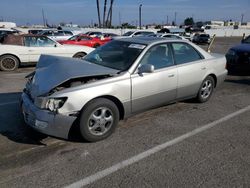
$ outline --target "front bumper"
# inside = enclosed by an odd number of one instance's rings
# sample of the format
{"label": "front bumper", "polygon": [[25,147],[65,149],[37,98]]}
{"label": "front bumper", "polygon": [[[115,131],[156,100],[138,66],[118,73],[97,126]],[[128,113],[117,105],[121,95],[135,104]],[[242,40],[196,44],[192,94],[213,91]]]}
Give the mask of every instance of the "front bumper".
{"label": "front bumper", "polygon": [[22,100],[21,104],[22,112],[24,117],[25,123],[39,132],[49,135],[66,139],[68,139],[69,132],[71,127],[73,123],[76,119],[78,117],[74,116],[70,116],[67,114],[59,114],[45,110],[39,108],[35,106],[29,97],[26,93],[22,93]]}

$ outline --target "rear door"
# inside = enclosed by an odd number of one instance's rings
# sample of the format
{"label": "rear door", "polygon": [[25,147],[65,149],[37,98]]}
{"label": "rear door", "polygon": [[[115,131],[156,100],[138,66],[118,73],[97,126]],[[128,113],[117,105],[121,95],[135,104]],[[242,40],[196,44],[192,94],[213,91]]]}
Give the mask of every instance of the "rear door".
{"label": "rear door", "polygon": [[204,58],[201,54],[190,45],[188,43],[178,42],[174,42],[176,43],[172,43],[172,50],[173,48],[175,62],[177,66],[178,78],[177,98],[180,99],[189,97],[194,96],[196,95],[206,73],[206,68],[207,68],[205,63]]}

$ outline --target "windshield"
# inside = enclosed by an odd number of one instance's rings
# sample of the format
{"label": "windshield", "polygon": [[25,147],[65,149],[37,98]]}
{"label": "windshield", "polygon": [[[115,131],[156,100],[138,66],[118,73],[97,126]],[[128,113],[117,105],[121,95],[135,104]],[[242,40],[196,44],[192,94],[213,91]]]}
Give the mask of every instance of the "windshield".
{"label": "windshield", "polygon": [[73,41],[77,39],[79,35],[76,35],[71,37],[67,40],[69,40]]}
{"label": "windshield", "polygon": [[85,56],[84,60],[88,61],[92,63],[100,65],[114,69],[121,71],[124,71],[128,69],[134,62],[146,46],[147,45],[128,42],[120,41],[112,41],[103,46],[100,47],[86,56]]}
{"label": "windshield", "polygon": [[129,36],[133,34],[133,33],[134,32],[130,31],[125,33],[121,36]]}

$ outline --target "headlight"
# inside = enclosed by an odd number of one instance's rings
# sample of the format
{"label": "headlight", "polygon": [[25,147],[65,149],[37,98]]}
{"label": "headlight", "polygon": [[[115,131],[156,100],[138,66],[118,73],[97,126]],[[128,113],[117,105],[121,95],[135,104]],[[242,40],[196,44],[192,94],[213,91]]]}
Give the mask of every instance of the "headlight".
{"label": "headlight", "polygon": [[236,52],[235,51],[230,49],[227,53],[227,55],[235,56],[236,54]]}
{"label": "headlight", "polygon": [[61,98],[49,98],[46,104],[46,109],[47,109],[53,112],[57,110],[63,106],[67,99],[68,98],[65,97]]}

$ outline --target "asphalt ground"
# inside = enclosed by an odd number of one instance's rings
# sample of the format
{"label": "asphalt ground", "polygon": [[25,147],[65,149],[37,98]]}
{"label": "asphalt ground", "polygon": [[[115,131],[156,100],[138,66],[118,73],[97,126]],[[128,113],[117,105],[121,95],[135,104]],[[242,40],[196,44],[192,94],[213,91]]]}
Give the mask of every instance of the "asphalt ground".
{"label": "asphalt ground", "polygon": [[[217,89],[208,103],[200,104],[190,101],[184,101],[148,111],[137,115],[120,122],[116,132],[108,139],[95,143],[85,143],[77,133],[69,140],[64,140],[47,136],[36,132],[29,128],[23,123],[19,108],[19,99],[25,83],[24,76],[32,71],[35,67],[24,67],[12,73],[0,72],[0,187],[65,187],[80,187],[84,185],[88,187],[194,187],[250,187],[250,76],[229,75],[221,86]],[[224,53],[233,45],[239,42],[241,38],[217,38],[211,52]]]}

